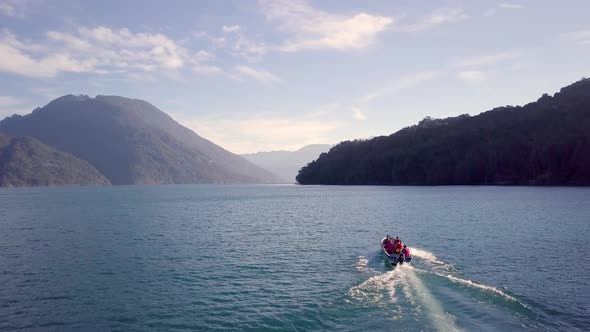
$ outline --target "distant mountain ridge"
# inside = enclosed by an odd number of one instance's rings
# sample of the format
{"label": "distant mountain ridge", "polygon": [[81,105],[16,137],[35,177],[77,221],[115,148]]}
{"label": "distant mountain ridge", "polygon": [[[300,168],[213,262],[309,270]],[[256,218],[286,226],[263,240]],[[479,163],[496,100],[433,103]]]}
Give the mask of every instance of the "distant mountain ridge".
{"label": "distant mountain ridge", "polygon": [[312,145],[307,145],[295,151],[280,151],[260,152],[248,154],[242,154],[241,156],[253,163],[278,175],[283,182],[290,183],[295,183],[295,178],[300,168],[319,157],[321,153],[326,152],[333,146],[329,144],[310,144]]}
{"label": "distant mountain ridge", "polygon": [[372,139],[341,142],[319,158],[301,169],[296,180],[301,184],[375,185],[590,185],[590,78],[582,80],[563,88],[553,96],[545,94],[538,100],[521,107],[500,107],[474,116],[464,115],[443,119],[426,118],[418,124],[401,130],[389,136],[376,137]]}
{"label": "distant mountain ridge", "polygon": [[266,183],[279,181],[276,176],[265,170],[199,136],[189,129],[176,122],[168,115],[146,101],[115,96],[97,96],[93,98],[83,95],[78,96],[68,95],[56,99],[44,107],[35,109],[32,113],[24,116],[15,115],[0,121],[0,132],[19,137],[30,136],[51,147],[70,154],[91,164],[113,184],[217,183]]}

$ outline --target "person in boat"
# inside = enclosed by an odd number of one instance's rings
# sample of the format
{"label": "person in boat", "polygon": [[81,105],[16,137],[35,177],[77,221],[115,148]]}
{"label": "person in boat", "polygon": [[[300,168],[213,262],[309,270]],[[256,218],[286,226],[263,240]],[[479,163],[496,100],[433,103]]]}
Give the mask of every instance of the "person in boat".
{"label": "person in boat", "polygon": [[403,255],[403,251],[399,256],[398,258],[398,262],[401,264],[403,264],[404,263],[406,258],[404,254]]}
{"label": "person in boat", "polygon": [[411,256],[410,249],[405,245],[404,245],[402,250],[401,252],[404,256],[404,258],[411,258]]}
{"label": "person in boat", "polygon": [[390,241],[388,241],[384,246],[385,249],[388,254],[393,254],[394,252],[394,246],[392,242]]}
{"label": "person in boat", "polygon": [[385,246],[388,242],[392,242],[391,239],[390,235],[387,235],[385,239],[383,240],[383,244],[384,248]]}
{"label": "person in boat", "polygon": [[394,252],[397,254],[401,253],[403,248],[403,243],[402,245],[401,241],[396,244],[394,244]]}
{"label": "person in boat", "polygon": [[395,240],[393,242],[394,245],[397,245],[398,243],[402,243],[401,238],[400,240],[398,235]]}

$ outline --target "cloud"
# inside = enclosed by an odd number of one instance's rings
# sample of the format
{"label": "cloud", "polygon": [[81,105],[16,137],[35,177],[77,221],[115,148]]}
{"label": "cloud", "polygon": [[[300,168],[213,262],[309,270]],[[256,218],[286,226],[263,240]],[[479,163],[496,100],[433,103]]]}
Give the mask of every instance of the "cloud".
{"label": "cloud", "polygon": [[239,65],[234,68],[236,72],[236,78],[246,77],[255,79],[259,81],[267,83],[274,82],[279,82],[280,80],[278,77],[267,71],[262,69],[257,69],[247,66],[243,65]]}
{"label": "cloud", "polygon": [[58,96],[64,95],[68,93],[69,92],[64,92],[59,89],[57,89],[54,87],[33,87],[28,90],[36,95],[44,97],[51,100],[56,98]]}
{"label": "cloud", "polygon": [[470,83],[476,83],[485,80],[485,75],[483,72],[475,70],[471,70],[469,71],[462,71],[457,74],[457,77],[465,82]]}
{"label": "cloud", "polygon": [[53,77],[62,72],[93,73],[97,74],[151,72],[163,70],[175,70],[184,66],[189,59],[187,50],[179,45],[175,41],[160,33],[136,33],[124,28],[116,30],[102,26],[92,28],[81,27],[74,32],[47,31],[45,40],[38,44],[25,40],[20,40],[13,35],[5,31],[0,37],[0,70],[30,77]]}
{"label": "cloud", "polygon": [[209,61],[215,58],[215,55],[212,53],[204,50],[200,50],[193,55],[192,60],[197,63],[199,63]]}
{"label": "cloud", "polygon": [[304,145],[330,142],[334,140],[329,136],[340,125],[332,121],[324,121],[303,116],[295,118],[291,117],[269,116],[265,114],[260,114],[239,118],[216,117],[192,118],[174,115],[175,119],[192,129],[198,134],[235,153],[245,153],[276,150],[295,150]]}
{"label": "cloud", "polygon": [[415,86],[423,82],[430,81],[440,74],[435,71],[423,71],[425,72],[420,72],[408,74],[395,79],[387,83],[373,91],[367,94],[360,99],[360,103],[367,103],[372,101],[385,95],[391,95],[397,93],[401,91]]}
{"label": "cloud", "polygon": [[24,114],[28,113],[32,110],[25,106],[21,100],[11,96],[0,96],[0,120],[7,116],[15,114]]}
{"label": "cloud", "polygon": [[237,34],[235,38],[230,38],[231,42],[230,53],[234,55],[239,56],[251,62],[256,62],[260,60],[268,51],[266,45],[262,42],[256,41],[247,37],[245,34],[239,33],[241,34]]}
{"label": "cloud", "polygon": [[268,21],[278,23],[279,30],[287,34],[285,41],[272,45],[266,43],[258,36],[249,36],[246,29],[238,25],[222,25],[220,34],[214,34],[204,31],[193,32],[193,37],[199,39],[208,41],[213,49],[219,49],[234,57],[239,57],[250,62],[258,62],[267,54],[272,51],[287,52],[295,52],[305,50],[336,49],[361,49],[373,44],[379,32],[383,31],[393,23],[393,19],[388,17],[371,15],[363,12],[349,15],[337,15],[318,10],[310,6],[307,2],[300,0],[289,1],[283,0],[262,0],[258,2]]}
{"label": "cloud", "polygon": [[524,6],[520,4],[502,3],[498,5],[499,8],[506,9],[521,9],[525,8]]}
{"label": "cloud", "polygon": [[562,37],[568,40],[572,40],[577,43],[581,45],[590,45],[590,30],[579,30],[581,31],[577,31],[568,33],[562,35]]}
{"label": "cloud", "polygon": [[493,54],[483,55],[478,56],[454,61],[452,65],[459,67],[477,67],[494,65],[503,62],[511,60],[515,60],[520,58],[524,55],[524,51],[507,51]]}
{"label": "cloud", "polygon": [[508,3],[501,3],[496,6],[496,7],[489,9],[488,10],[484,12],[484,16],[493,16],[497,14],[502,11],[511,10],[516,10],[523,9],[526,7],[520,4]]}
{"label": "cloud", "polygon": [[208,41],[213,49],[220,49],[232,56],[243,58],[250,62],[258,62],[268,52],[268,48],[264,42],[249,37],[244,30],[238,25],[228,26],[224,25],[221,27],[222,35],[220,36],[216,36],[204,31],[199,31],[192,34],[194,38]]}
{"label": "cloud", "polygon": [[[214,48],[223,48],[225,45],[226,41],[224,36],[218,37],[214,36],[211,34],[205,31],[196,31],[191,34],[193,38],[200,40],[205,40],[209,42],[213,45]],[[221,30],[225,33],[232,32],[230,31],[223,31],[225,27],[224,25]]]}
{"label": "cloud", "polygon": [[[107,27],[100,26],[95,28],[79,28],[78,33],[79,37],[74,35],[61,34],[73,40],[77,38],[83,43],[88,42],[92,44],[94,49],[100,52],[99,55],[105,58],[107,64],[124,67],[130,66],[134,66],[134,61],[140,62],[137,67],[149,70],[152,68],[162,68],[175,69],[183,66],[186,56],[186,50],[171,39],[164,35],[159,33],[134,33],[125,28],[114,30]],[[68,44],[75,47],[76,43],[70,43]]]}
{"label": "cloud", "polygon": [[340,50],[351,49],[362,49],[374,43],[378,33],[384,31],[393,23],[393,19],[389,17],[373,15],[362,12],[348,15],[341,15],[331,14],[311,7],[306,1],[296,0],[260,0],[259,4],[268,21],[277,22],[280,30],[288,34],[288,39],[275,49],[285,52],[294,52],[306,50],[336,49]]}
{"label": "cloud", "polygon": [[16,98],[9,96],[0,96],[0,108],[10,107],[13,106],[18,105],[22,102]]}
{"label": "cloud", "polygon": [[238,25],[227,26],[223,25],[222,27],[222,31],[225,33],[232,32],[236,32],[241,30],[240,26]]}
{"label": "cloud", "polygon": [[204,76],[213,76],[219,74],[220,74],[224,71],[222,69],[216,66],[210,65],[195,65],[192,67],[192,71],[197,74]]}
{"label": "cloud", "polygon": [[458,8],[448,8],[446,9],[439,9],[434,12],[424,19],[413,24],[400,28],[400,30],[404,31],[413,32],[425,30],[439,25],[447,23],[451,23],[460,21],[470,18],[462,9]]}
{"label": "cloud", "polygon": [[212,53],[204,50],[200,50],[194,54],[190,60],[192,67],[192,72],[199,75],[204,76],[214,76],[223,73],[223,71],[220,67],[210,64],[211,60],[215,59],[215,55]]}
{"label": "cloud", "polygon": [[67,53],[56,53],[37,59],[8,44],[3,44],[0,39],[0,71],[2,71],[25,76],[38,78],[55,76],[59,72],[82,72],[94,70],[90,62],[83,63],[71,58]]}
{"label": "cloud", "polygon": [[0,0],[0,15],[4,16],[20,18],[24,18],[26,6],[28,5],[28,0]]}
{"label": "cloud", "polygon": [[464,82],[472,84],[481,82],[487,79],[487,75],[480,69],[483,67],[491,67],[502,64],[503,68],[511,70],[516,70],[529,60],[522,60],[525,52],[520,50],[508,51],[491,54],[475,56],[473,57],[455,60],[451,64],[452,67],[459,68],[460,71],[456,74],[456,77]]}
{"label": "cloud", "polygon": [[[367,119],[367,109],[371,107],[371,103],[380,98],[394,95],[404,90],[413,88],[424,82],[430,81],[437,77],[440,73],[436,71],[425,71],[423,72],[419,72],[407,74],[380,85],[379,87],[374,90],[367,93],[361,97],[349,102],[350,108],[352,112],[352,117],[357,120],[363,121]],[[338,104],[335,108],[341,108]]]}
{"label": "cloud", "polygon": [[355,106],[353,106],[352,109],[353,117],[358,120],[365,120],[367,117],[365,112],[364,112],[359,108]]}

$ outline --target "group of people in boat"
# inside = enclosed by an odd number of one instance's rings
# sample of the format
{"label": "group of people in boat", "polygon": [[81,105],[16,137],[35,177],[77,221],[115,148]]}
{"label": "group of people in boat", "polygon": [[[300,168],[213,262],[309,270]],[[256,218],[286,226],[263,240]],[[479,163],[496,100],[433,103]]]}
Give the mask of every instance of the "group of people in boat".
{"label": "group of people in boat", "polygon": [[403,255],[403,257],[407,258],[411,258],[411,254],[410,250],[402,241],[398,235],[396,238],[392,240],[391,236],[387,235],[385,239],[383,241],[383,247],[387,253],[391,255],[396,254]]}

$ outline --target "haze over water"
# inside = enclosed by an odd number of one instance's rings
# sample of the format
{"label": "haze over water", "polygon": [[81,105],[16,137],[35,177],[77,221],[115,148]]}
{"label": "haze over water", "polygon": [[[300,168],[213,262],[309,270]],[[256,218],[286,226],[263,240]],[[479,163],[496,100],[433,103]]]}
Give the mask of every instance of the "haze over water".
{"label": "haze over water", "polygon": [[[462,330],[587,330],[590,325],[590,260],[587,254],[590,208],[590,188],[474,187],[368,187],[187,185],[165,186],[0,189],[0,330],[37,329],[195,330],[214,329],[239,330],[380,330],[433,331]],[[414,264],[393,270],[387,265],[378,244],[385,234],[398,235],[413,249]]]}

